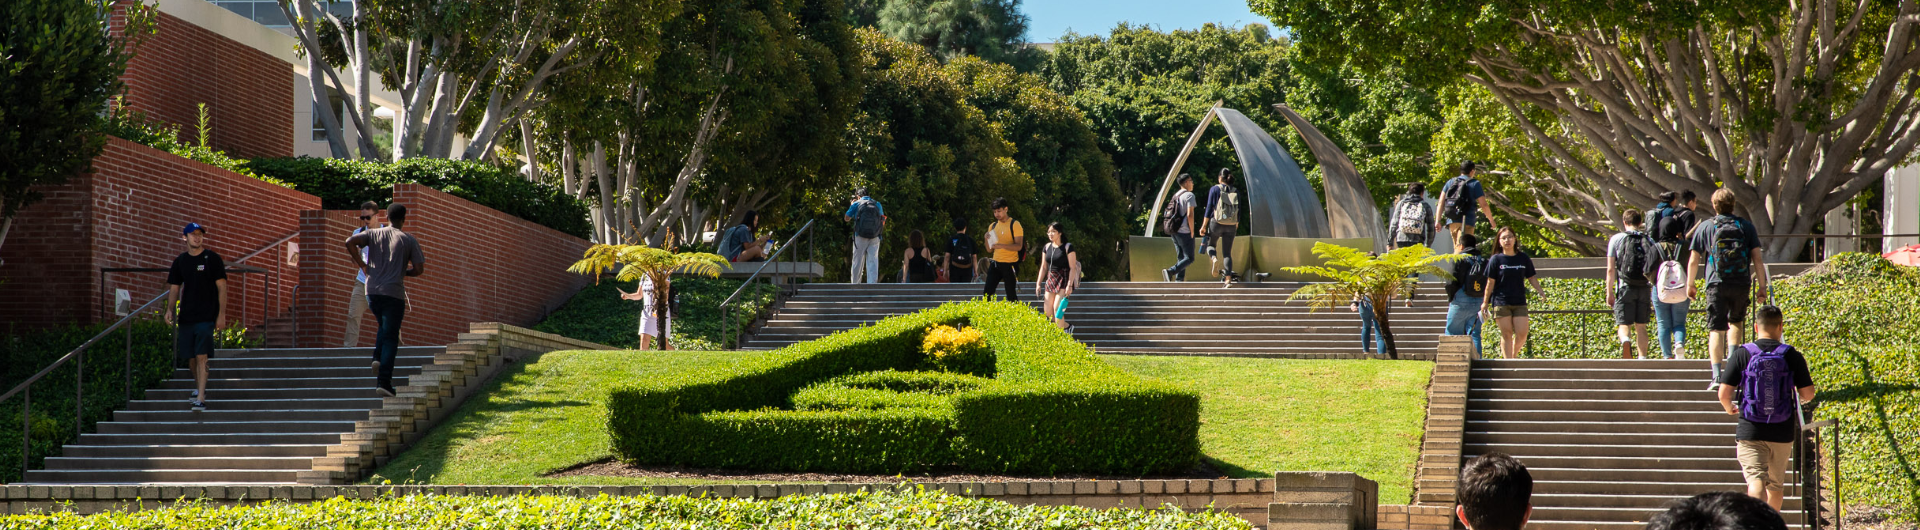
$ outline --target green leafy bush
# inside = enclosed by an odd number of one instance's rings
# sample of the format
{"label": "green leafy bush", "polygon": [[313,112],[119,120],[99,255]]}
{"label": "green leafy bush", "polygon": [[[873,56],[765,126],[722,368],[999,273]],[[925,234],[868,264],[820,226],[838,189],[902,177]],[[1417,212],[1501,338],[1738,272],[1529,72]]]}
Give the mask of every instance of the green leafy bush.
{"label": "green leafy bush", "polygon": [[[900,472],[950,468],[987,472],[1049,475],[1072,472],[1134,474],[1186,471],[1198,462],[1198,395],[1110,367],[1025,305],[985,301],[942,306],[797,344],[738,364],[692,371],[664,380],[638,382],[609,393],[609,427],[616,456],[629,463],[806,471]],[[996,379],[983,380],[975,387],[932,398],[886,397],[854,390],[898,391],[945,376],[861,375],[804,393],[812,385],[838,377],[921,366],[926,360],[920,348],[928,327],[964,322],[980,330],[994,358]],[[915,406],[930,399],[948,399],[950,407],[889,406],[888,399]],[[834,410],[791,410],[802,397],[809,406]]]}
{"label": "green leafy bush", "polygon": [[[76,441],[79,431],[92,432],[96,423],[111,419],[113,411],[126,405],[128,352],[125,331],[115,331],[90,347],[84,359],[84,405],[80,425],[75,426],[77,371],[82,365],[71,361],[31,386],[30,437],[29,466],[39,469],[45,457],[60,455],[63,446]],[[8,360],[0,384],[0,393],[12,389],[102,331],[107,323],[16,334],[0,338],[0,350],[4,350]],[[174,370],[173,328],[159,321],[156,316],[132,322],[132,397],[140,399],[145,390],[170,377]],[[17,482],[24,476],[19,457],[22,441],[16,429],[0,436],[0,454],[14,457],[0,459],[0,482]],[[23,396],[17,395],[0,404],[0,421],[20,422]]]}
{"label": "green leafy bush", "polygon": [[[616,288],[632,292],[636,285],[604,280],[582,290],[532,329],[625,349],[637,347],[639,317],[642,308],[640,302],[620,299]],[[673,279],[674,288],[679,291],[680,305],[678,316],[671,324],[671,343],[676,350],[721,350],[727,342],[723,335],[724,313],[718,305],[743,284],[738,279],[682,277]],[[734,302],[742,308],[732,312],[733,330],[744,329],[758,312],[773,303],[777,296],[778,287],[757,281]]]}
{"label": "green leafy bush", "polygon": [[417,183],[573,236],[587,238],[592,232],[586,203],[567,195],[556,186],[528,181],[512,168],[481,162],[423,158],[406,159],[392,163],[305,157],[289,158],[260,158],[247,161],[244,167],[260,175],[288,182],[294,189],[320,197],[325,209],[354,210],[365,200],[385,204],[391,200],[393,184]]}
{"label": "green leafy bush", "polygon": [[292,188],[291,184],[275,178],[258,174],[247,167],[245,161],[230,157],[224,152],[213,148],[207,143],[211,132],[208,122],[207,106],[203,103],[199,107],[199,126],[196,143],[182,142],[179,138],[179,128],[149,116],[143,112],[118,105],[108,114],[102,125],[103,133],[171,153],[175,155],[277,185]]}
{"label": "green leafy bush", "polygon": [[63,512],[27,515],[0,516],[0,527],[69,530],[98,528],[189,529],[214,528],[274,528],[292,530],[419,528],[473,529],[488,528],[620,529],[637,528],[773,528],[954,529],[991,528],[1022,529],[1157,529],[1218,530],[1251,528],[1244,518],[1220,511],[1184,512],[1175,507],[1141,510],[1103,510],[1072,506],[1018,506],[999,501],[917,490],[896,493],[864,492],[810,496],[788,496],[770,500],[673,496],[518,496],[510,497],[409,495],[362,500],[337,498],[323,502],[290,503],[281,501],[227,507],[201,504],[83,516]]}

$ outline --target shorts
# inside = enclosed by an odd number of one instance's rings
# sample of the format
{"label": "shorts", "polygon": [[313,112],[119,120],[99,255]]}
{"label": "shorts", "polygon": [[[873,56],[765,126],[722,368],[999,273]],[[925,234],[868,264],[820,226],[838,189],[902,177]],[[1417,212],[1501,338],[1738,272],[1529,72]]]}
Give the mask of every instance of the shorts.
{"label": "shorts", "polygon": [[[659,320],[654,312],[650,310],[643,310],[639,330],[640,334],[655,337],[660,337]],[[670,336],[671,331],[672,317],[669,316],[666,323],[667,331]]]}
{"label": "shorts", "polygon": [[1616,288],[1615,297],[1615,303],[1612,309],[1616,325],[1622,326],[1639,324],[1643,325],[1651,322],[1652,300],[1652,291],[1651,286],[1637,286],[1623,285]]}
{"label": "shorts", "polygon": [[1710,331],[1727,331],[1732,323],[1745,323],[1752,299],[1750,285],[1723,282],[1706,287],[1706,296],[1708,303],[1707,308]]}
{"label": "shorts", "polygon": [[1492,315],[1496,318],[1504,318],[1508,317],[1523,318],[1527,318],[1527,306],[1523,305],[1502,305],[1492,307]]}
{"label": "shorts", "polygon": [[1065,291],[1070,285],[1070,271],[1050,271],[1044,286],[1046,292],[1056,294]]}
{"label": "shorts", "polygon": [[1793,444],[1750,440],[1736,440],[1736,455],[1744,476],[1749,483],[1760,482],[1766,491],[1784,491],[1784,476]]}
{"label": "shorts", "polygon": [[181,323],[176,330],[175,351],[177,360],[186,361],[198,356],[205,356],[212,358],[215,343],[213,322],[199,322],[197,323]]}

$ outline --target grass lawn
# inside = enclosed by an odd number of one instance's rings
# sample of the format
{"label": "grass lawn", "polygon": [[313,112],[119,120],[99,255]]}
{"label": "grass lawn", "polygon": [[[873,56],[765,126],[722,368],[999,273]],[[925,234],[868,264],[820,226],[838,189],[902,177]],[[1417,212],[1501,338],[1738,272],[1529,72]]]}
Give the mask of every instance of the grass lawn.
{"label": "grass lawn", "polygon": [[1274,471],[1350,471],[1379,482],[1381,504],[1409,503],[1425,413],[1426,388],[1432,363],[1414,361],[1298,360],[1140,356],[1101,356],[1104,360],[1140,375],[1159,378],[1194,389],[1202,395],[1200,440],[1207,461],[1234,477],[1270,477]]}
{"label": "grass lawn", "polygon": [[[1121,368],[1193,388],[1202,394],[1201,439],[1208,462],[1233,477],[1262,477],[1279,470],[1352,471],[1380,482],[1382,503],[1400,503],[1408,497],[1418,449],[1430,363],[1344,360],[1308,361],[1221,358],[1101,356]],[[734,362],[759,352],[575,352],[548,353],[532,363],[513,367],[409,451],[378,471],[370,482],[453,484],[693,484],[719,481],[588,476],[546,477],[549,472],[611,457],[604,410],[605,392],[623,382],[699,365]]]}

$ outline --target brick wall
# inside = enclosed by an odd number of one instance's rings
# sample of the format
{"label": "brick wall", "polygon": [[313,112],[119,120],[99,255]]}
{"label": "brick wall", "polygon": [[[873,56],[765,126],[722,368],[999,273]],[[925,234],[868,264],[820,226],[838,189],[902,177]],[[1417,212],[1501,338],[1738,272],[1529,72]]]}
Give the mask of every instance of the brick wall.
{"label": "brick wall", "polygon": [[156,31],[137,49],[122,78],[127,87],[125,104],[152,117],[180,126],[181,140],[191,142],[197,135],[198,104],[205,103],[209,108],[211,145],[237,158],[292,156],[295,129],[305,130],[294,125],[293,72],[290,65],[272,56],[165,13],[157,13]]}
{"label": "brick wall", "polygon": [[[394,203],[407,205],[411,214],[404,229],[419,240],[426,258],[424,275],[406,279],[411,308],[404,319],[402,344],[450,344],[474,322],[501,322],[516,325],[533,325],[587,284],[589,278],[565,271],[591,244],[586,241],[414,183],[394,187]],[[302,249],[312,248],[301,256],[302,289],[299,299],[298,345],[309,347],[337,346],[344,336],[347,299],[353,287],[354,270],[341,245],[357,222],[354,212],[302,212],[301,217]],[[361,345],[370,345],[375,331],[371,318],[362,323]]]}
{"label": "brick wall", "polygon": [[[208,246],[231,262],[298,229],[298,212],[321,205],[317,197],[115,138],[94,162],[94,171],[41,191],[49,198],[22,211],[16,219],[13,232],[0,247],[0,318],[26,329],[95,321],[111,312],[112,299],[102,297],[124,287],[140,304],[165,290],[165,273],[109,273],[104,291],[100,284],[104,267],[166,267],[184,249],[179,230],[190,221],[208,227]],[[263,308],[269,317],[285,312],[294,292],[295,274],[281,260],[282,245],[247,264],[280,273],[281,280],[263,304],[262,275],[233,275],[229,280],[229,316],[251,326],[260,323]]]}

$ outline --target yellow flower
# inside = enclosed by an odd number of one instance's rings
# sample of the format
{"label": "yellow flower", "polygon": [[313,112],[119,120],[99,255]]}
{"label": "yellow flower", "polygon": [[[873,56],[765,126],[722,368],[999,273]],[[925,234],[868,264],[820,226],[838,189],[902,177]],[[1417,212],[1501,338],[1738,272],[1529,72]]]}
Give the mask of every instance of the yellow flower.
{"label": "yellow flower", "polygon": [[984,339],[981,332],[971,327],[957,329],[953,326],[936,325],[929,328],[922,343],[921,351],[933,359],[939,360],[976,351],[984,347]]}

